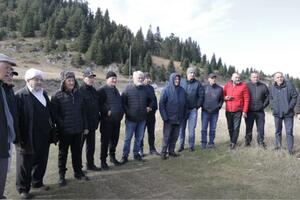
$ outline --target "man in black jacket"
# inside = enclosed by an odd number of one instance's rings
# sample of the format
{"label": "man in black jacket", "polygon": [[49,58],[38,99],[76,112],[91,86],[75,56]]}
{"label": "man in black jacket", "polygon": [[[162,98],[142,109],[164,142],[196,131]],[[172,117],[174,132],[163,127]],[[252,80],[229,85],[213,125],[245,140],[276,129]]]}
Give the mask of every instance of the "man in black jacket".
{"label": "man in black jacket", "polygon": [[[155,147],[155,125],[156,119],[155,114],[158,107],[157,104],[157,100],[154,89],[151,85],[152,80],[151,79],[150,74],[146,72],[145,74],[144,72],[144,84],[152,100],[152,109],[147,115],[145,130],[147,129],[148,134],[149,154],[154,155],[160,155],[157,151]],[[140,154],[142,157],[144,153],[143,149],[144,145],[143,139],[142,138],[141,145]]]}
{"label": "man in black jacket", "polygon": [[106,84],[99,89],[98,92],[100,101],[99,102],[101,114],[101,123],[100,127],[101,137],[101,166],[103,170],[108,170],[109,168],[106,161],[107,155],[109,149],[110,158],[110,162],[117,166],[121,164],[116,158],[116,148],[119,140],[120,126],[121,121],[124,113],[121,96],[116,86],[117,80],[117,75],[113,71],[109,71],[106,76]]}
{"label": "man in black jacket", "polygon": [[11,144],[15,139],[16,134],[14,128],[14,123],[11,111],[10,112],[9,107],[4,89],[2,86],[4,77],[7,76],[8,72],[11,70],[12,66],[16,66],[16,63],[9,57],[3,54],[0,54],[0,199],[2,199],[7,198],[4,196],[4,192],[6,180],[8,168],[9,159],[11,156],[10,152],[11,150]]}
{"label": "man in black jacket", "polygon": [[59,136],[59,153],[58,157],[59,175],[59,186],[66,186],[65,174],[67,169],[66,165],[68,154],[68,150],[71,146],[72,159],[72,163],[74,172],[74,177],[79,180],[89,180],[87,176],[83,173],[82,168],[82,159],[81,150],[82,134],[86,135],[89,132],[88,129],[85,107],[83,98],[78,90],[78,82],[76,81],[74,72],[68,71],[64,71],[60,73],[61,77],[61,87],[54,95],[51,99],[52,104],[55,116],[55,121],[58,128]]}
{"label": "man in black jacket", "polygon": [[16,166],[17,170],[16,177],[16,186],[21,198],[25,199],[30,197],[29,192],[31,187],[46,190],[50,188],[44,185],[43,179],[45,174],[48,160],[49,148],[51,141],[51,130],[53,126],[53,117],[50,102],[47,94],[44,90],[42,85],[44,78],[43,72],[33,68],[26,71],[25,76],[26,86],[18,91],[16,95],[18,107],[19,121],[20,139],[18,137]]}
{"label": "man in black jacket", "polygon": [[264,148],[266,148],[266,146],[264,142],[264,134],[265,118],[265,114],[264,110],[269,104],[269,92],[267,86],[263,83],[259,81],[259,75],[257,72],[253,72],[250,76],[250,80],[247,84],[248,89],[250,94],[250,102],[247,115],[247,118],[245,118],[246,128],[245,142],[245,146],[249,146],[251,145],[252,137],[252,132],[254,124],[254,122],[256,122],[257,132],[257,139],[258,145]]}
{"label": "man in black jacket", "polygon": [[125,138],[123,152],[122,163],[127,163],[130,150],[130,145],[133,134],[135,134],[135,139],[133,151],[134,159],[138,161],[144,161],[139,153],[142,139],[144,133],[147,115],[152,109],[152,102],[151,98],[148,93],[147,90],[143,84],[144,76],[143,72],[139,71],[135,71],[133,74],[133,84],[129,84],[126,88],[122,94],[122,98],[123,104],[125,110],[126,118],[125,125],[126,123]]}
{"label": "man in black jacket", "polygon": [[269,96],[273,117],[274,115],[275,127],[276,145],[275,149],[277,150],[281,149],[282,145],[282,123],[284,122],[285,126],[288,151],[291,154],[293,154],[294,138],[293,134],[294,116],[294,108],[296,104],[298,95],[296,90],[293,84],[289,81],[285,80],[282,72],[276,72],[273,77],[274,77],[274,84],[272,84],[269,90],[270,94]]}
{"label": "man in black jacket", "polygon": [[84,100],[85,107],[88,123],[88,127],[89,133],[83,136],[82,145],[82,149],[85,141],[86,141],[86,162],[87,160],[86,166],[87,170],[91,170],[98,171],[101,169],[97,167],[96,167],[94,163],[95,141],[95,131],[98,127],[100,117],[99,112],[99,97],[96,90],[93,85],[95,80],[96,75],[94,74],[90,68],[87,68],[83,73],[83,83],[80,88],[79,91]]}

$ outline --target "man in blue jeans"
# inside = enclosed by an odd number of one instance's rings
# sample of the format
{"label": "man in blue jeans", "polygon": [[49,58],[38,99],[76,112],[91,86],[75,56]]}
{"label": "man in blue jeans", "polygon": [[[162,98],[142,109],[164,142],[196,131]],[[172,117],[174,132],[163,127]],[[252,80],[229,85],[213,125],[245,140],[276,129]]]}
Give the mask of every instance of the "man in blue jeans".
{"label": "man in blue jeans", "polygon": [[[201,149],[211,148],[215,148],[215,144],[214,142],[216,129],[219,113],[224,101],[223,92],[223,88],[217,84],[217,75],[213,73],[211,73],[208,77],[208,84],[204,85],[204,100],[202,108],[201,119],[202,123],[201,138]],[[209,141],[207,146],[207,134],[208,124],[209,126]]]}
{"label": "man in blue jeans", "polygon": [[181,80],[181,87],[183,87],[187,94],[187,104],[188,112],[187,116],[183,121],[180,126],[179,139],[179,147],[178,152],[180,152],[184,150],[185,138],[185,130],[188,123],[189,138],[188,141],[190,151],[194,151],[195,141],[195,130],[197,123],[198,110],[202,105],[204,92],[202,84],[195,78],[196,74],[196,69],[190,66],[187,70],[187,79],[185,80]]}
{"label": "man in blue jeans", "polygon": [[269,90],[270,94],[269,98],[272,109],[272,113],[274,117],[275,125],[275,129],[276,145],[275,150],[280,150],[282,147],[282,123],[284,122],[285,126],[286,136],[287,145],[289,154],[293,154],[294,153],[293,149],[294,143],[293,129],[294,121],[294,108],[297,102],[297,98],[298,94],[293,84],[289,81],[285,80],[282,72],[276,72],[274,75],[274,84],[272,84]]}
{"label": "man in blue jeans", "polygon": [[138,161],[144,161],[139,153],[144,133],[147,115],[152,109],[152,100],[143,82],[144,80],[144,76],[143,72],[139,71],[135,71],[133,74],[133,84],[129,84],[121,95],[126,117],[125,126],[126,124],[125,134],[125,138],[123,150],[123,156],[121,161],[122,165],[128,162],[128,157],[130,152],[130,148],[131,140],[134,133],[135,136],[134,147],[133,149],[134,159]]}

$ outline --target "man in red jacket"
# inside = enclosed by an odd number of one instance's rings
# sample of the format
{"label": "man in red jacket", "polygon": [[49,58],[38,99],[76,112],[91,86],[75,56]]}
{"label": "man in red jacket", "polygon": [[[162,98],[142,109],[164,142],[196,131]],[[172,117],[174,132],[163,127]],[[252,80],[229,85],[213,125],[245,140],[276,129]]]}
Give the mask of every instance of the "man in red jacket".
{"label": "man in red jacket", "polygon": [[237,73],[233,73],[231,79],[224,87],[224,98],[226,105],[226,115],[231,144],[230,145],[230,149],[235,149],[237,143],[241,121],[241,117],[247,118],[247,114],[250,98],[249,92],[247,87],[246,84],[240,81],[240,75]]}

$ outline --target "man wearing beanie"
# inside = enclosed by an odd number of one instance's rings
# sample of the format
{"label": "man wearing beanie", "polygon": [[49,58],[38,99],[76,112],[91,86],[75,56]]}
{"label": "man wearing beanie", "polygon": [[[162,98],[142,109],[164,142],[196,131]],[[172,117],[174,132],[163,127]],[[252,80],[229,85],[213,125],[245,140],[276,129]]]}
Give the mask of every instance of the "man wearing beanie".
{"label": "man wearing beanie", "polygon": [[83,173],[82,168],[81,148],[82,136],[84,134],[88,134],[88,125],[83,97],[81,95],[78,90],[78,84],[75,78],[74,72],[68,71],[64,71],[60,73],[61,77],[61,87],[54,95],[51,99],[52,104],[55,115],[55,121],[58,129],[59,135],[59,153],[58,157],[59,175],[59,186],[66,186],[65,174],[67,169],[66,165],[68,154],[68,150],[71,146],[72,159],[72,163],[74,172],[74,177],[79,180],[89,180],[87,176]]}
{"label": "man wearing beanie", "polygon": [[44,73],[42,71],[32,68],[26,71],[25,76],[26,86],[18,91],[16,94],[18,104],[19,126],[20,135],[18,139],[17,148],[17,152],[16,167],[17,171],[16,176],[16,186],[21,198],[26,199],[30,197],[29,192],[31,187],[48,191],[49,187],[44,185],[43,179],[45,174],[48,160],[49,149],[51,141],[51,130],[54,126],[53,121],[54,121],[50,101],[47,94],[43,88]]}
{"label": "man wearing beanie", "polygon": [[90,68],[88,68],[83,71],[83,83],[79,89],[80,93],[84,100],[88,123],[88,130],[89,130],[88,134],[83,136],[82,145],[82,149],[85,141],[86,141],[86,162],[87,160],[86,166],[87,170],[91,170],[96,171],[100,170],[100,168],[96,167],[94,163],[95,141],[95,130],[97,130],[100,118],[99,111],[99,97],[96,90],[93,85],[95,80],[96,75],[94,74]]}
{"label": "man wearing beanie", "polygon": [[190,151],[194,151],[195,145],[195,130],[197,123],[198,109],[202,106],[204,98],[204,90],[202,84],[197,80],[196,79],[196,69],[190,66],[187,70],[187,79],[185,80],[181,80],[181,85],[184,89],[186,91],[187,97],[187,103],[188,113],[186,117],[183,121],[180,127],[179,140],[179,149],[178,151],[180,152],[184,150],[185,140],[185,132],[187,124],[188,124],[188,128],[189,134],[188,139],[189,149]]}
{"label": "man wearing beanie", "polygon": [[110,158],[110,162],[117,166],[121,164],[116,158],[116,148],[118,143],[120,130],[120,123],[123,117],[124,112],[122,104],[122,100],[119,92],[116,87],[117,79],[117,75],[113,71],[109,71],[106,76],[106,84],[98,90],[99,98],[99,103],[101,115],[101,123],[100,127],[101,137],[101,157],[100,155],[101,162],[101,166],[104,171],[109,169],[106,159],[109,151]]}

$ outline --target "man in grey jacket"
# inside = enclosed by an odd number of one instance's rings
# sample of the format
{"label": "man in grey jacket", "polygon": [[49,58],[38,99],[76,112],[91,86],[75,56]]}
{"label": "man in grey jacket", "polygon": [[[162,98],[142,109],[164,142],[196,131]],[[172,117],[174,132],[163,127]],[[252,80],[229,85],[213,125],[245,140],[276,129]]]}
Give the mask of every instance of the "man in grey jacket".
{"label": "man in grey jacket", "polygon": [[250,94],[250,101],[247,116],[247,118],[245,118],[246,127],[245,144],[246,147],[250,146],[252,138],[252,132],[254,124],[255,121],[256,123],[258,135],[257,133],[257,141],[259,146],[265,148],[266,148],[266,146],[264,142],[264,134],[265,118],[265,114],[264,110],[269,104],[269,92],[267,86],[263,83],[259,81],[259,75],[257,72],[253,72],[250,76],[250,80],[247,84],[248,89]]}
{"label": "man in grey jacket", "polygon": [[195,130],[197,123],[198,109],[202,106],[203,100],[204,90],[202,85],[195,77],[196,73],[196,69],[190,66],[187,70],[187,79],[181,81],[181,85],[184,89],[187,95],[187,106],[188,110],[187,115],[183,121],[180,126],[179,139],[179,147],[178,152],[180,152],[184,150],[185,138],[185,132],[186,126],[188,123],[189,137],[188,142],[190,151],[194,151],[195,141]]}
{"label": "man in grey jacket", "polygon": [[297,93],[295,88],[290,81],[285,80],[282,72],[276,72],[273,77],[274,77],[274,84],[271,85],[270,90],[270,101],[272,109],[272,113],[274,117],[275,124],[275,128],[276,144],[275,150],[281,149],[282,145],[282,124],[284,121],[287,138],[287,143],[289,154],[293,154],[294,139],[293,135],[294,115],[294,108],[296,104],[297,100]]}

